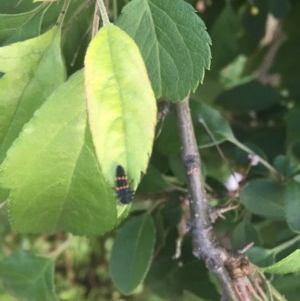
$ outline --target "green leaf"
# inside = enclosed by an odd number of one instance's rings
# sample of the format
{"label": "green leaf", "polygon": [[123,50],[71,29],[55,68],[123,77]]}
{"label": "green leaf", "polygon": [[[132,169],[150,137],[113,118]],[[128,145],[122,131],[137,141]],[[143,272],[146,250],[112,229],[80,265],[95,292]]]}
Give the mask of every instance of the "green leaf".
{"label": "green leaf", "polygon": [[253,246],[246,252],[246,254],[251,262],[256,265],[259,266],[267,266],[273,264],[275,261],[276,253],[271,249],[272,250],[266,249],[261,247]]}
{"label": "green leaf", "polygon": [[29,11],[37,6],[37,5],[32,3],[32,1],[24,1],[18,2],[18,0],[13,0],[9,1],[0,1],[0,11],[6,14],[22,13],[25,11]]}
{"label": "green leaf", "polygon": [[228,122],[222,116],[219,112],[211,107],[204,103],[199,103],[191,102],[191,108],[194,124],[196,124],[195,129],[198,146],[199,148],[203,148],[216,145],[226,140],[229,141],[235,141],[234,135]]}
{"label": "green leaf", "polygon": [[205,69],[209,69],[211,56],[210,47],[211,41],[204,24],[200,17],[196,15],[194,8],[182,0],[134,0],[124,7],[121,15],[117,21],[117,25],[126,31],[136,42],[140,49],[146,65],[151,82],[157,98],[162,97],[168,100],[173,101],[181,100],[192,91],[195,91],[199,83],[203,81]]}
{"label": "green leaf", "polygon": [[229,1],[226,5],[214,24],[210,33],[213,41],[212,50],[212,58],[213,56],[212,65],[212,71],[217,70],[222,68],[232,61],[238,54],[238,35],[239,27],[238,18],[231,6]]}
{"label": "green leaf", "polygon": [[[266,167],[275,174],[279,173],[267,162],[262,154],[256,151],[255,152],[244,144],[243,144],[238,140],[235,137],[228,122],[218,111],[207,105],[201,102],[196,105],[191,101],[191,108],[193,119],[193,123],[196,124],[195,128],[196,135],[199,148],[213,146],[226,140],[231,142],[242,150],[247,153],[247,163],[248,161],[248,154],[255,155],[258,159],[260,163]],[[201,122],[202,123],[201,127],[196,125]]]}
{"label": "green leaf", "polygon": [[[91,27],[87,26],[93,18],[95,7],[91,4],[95,2],[92,0],[90,0],[83,2],[80,0],[72,0],[68,8],[68,12],[65,16],[63,27],[62,36],[63,44],[62,42],[64,56],[67,68],[70,73],[81,69],[84,63],[84,58],[88,44],[90,43],[91,37]],[[51,9],[51,16],[56,19],[62,8],[60,4],[64,4],[63,0],[56,3],[53,3]],[[83,9],[83,3],[87,5]],[[48,22],[52,21],[50,19]],[[53,22],[49,24],[53,24]]]}
{"label": "green leaf", "polygon": [[0,203],[7,200],[9,196],[9,190],[0,189]]}
{"label": "green leaf", "polygon": [[292,142],[289,146],[289,148],[288,152],[293,161],[296,161],[298,164],[300,161],[300,140],[299,140]]}
{"label": "green leaf", "polygon": [[[231,62],[226,66],[220,70],[219,75],[216,79],[219,84],[220,87],[221,83],[224,91],[224,87],[228,89],[232,87],[237,86],[248,81],[254,77],[251,75],[246,75],[244,74],[245,66],[247,62],[247,58],[244,54],[240,54]],[[216,96],[213,100],[214,101],[218,95],[222,92],[220,88],[216,91],[210,92]],[[216,87],[218,88],[217,84]]]}
{"label": "green leaf", "polygon": [[300,201],[299,197],[300,193],[300,183],[297,182],[292,180],[285,186],[283,198],[284,198],[284,204],[286,220],[290,229],[296,233],[300,233],[300,218],[299,220],[300,212]]}
{"label": "green leaf", "polygon": [[204,263],[200,261],[192,261],[178,268],[174,275],[174,280],[176,287],[184,291],[185,290],[190,292],[202,298],[209,300],[217,300],[219,296],[215,287],[209,278],[209,276]]}
{"label": "green leaf", "polygon": [[[223,142],[227,140],[236,143],[236,139],[227,120],[215,109],[203,102],[191,101],[190,105],[193,122],[198,145],[199,148],[210,147]],[[164,119],[163,130],[158,137],[155,146],[159,152],[165,155],[172,155],[180,153],[180,141],[177,129],[178,128],[176,115],[173,111]]]}
{"label": "green leaf", "polygon": [[284,295],[287,300],[292,301],[298,301],[299,299],[300,288],[299,287],[299,277],[295,277],[294,273],[289,275],[284,275],[275,277],[272,281],[272,285],[274,285],[278,291]]}
{"label": "green leaf", "polygon": [[134,190],[141,178],[141,172],[145,172],[152,148],[156,118],[156,102],[147,74],[143,60],[135,43],[126,33],[114,25],[110,24],[101,29],[89,45],[85,59],[85,81],[87,96],[88,117],[97,156],[103,174],[110,184],[114,186],[116,165],[122,165],[129,176],[129,180],[133,182],[132,186]]}
{"label": "green leaf", "polygon": [[192,98],[200,102],[204,102],[209,104],[214,102],[216,98],[224,89],[224,85],[222,81],[220,80],[219,76],[215,77],[213,73],[210,72],[205,74],[205,83],[197,88],[195,92],[193,93]]}
{"label": "green leaf", "polygon": [[5,293],[0,295],[0,300],[11,301],[20,301],[18,300],[11,295]]}
{"label": "green leaf", "polygon": [[234,229],[232,236],[232,238],[233,248],[236,249],[243,248],[247,243],[252,242],[256,244],[254,245],[260,245],[260,239],[259,234],[255,227],[250,223],[244,220],[238,224]]}
{"label": "green leaf", "polygon": [[[164,203],[163,207],[159,209],[161,214],[162,214],[162,219],[164,227],[162,230],[162,232],[166,232],[166,228],[171,228],[176,229],[179,224],[182,220],[182,216],[183,214],[181,205],[183,205],[174,197],[170,197],[170,199]],[[164,238],[165,241],[167,239],[166,236]],[[162,235],[167,235],[165,233]],[[174,246],[170,246],[171,248]]]}
{"label": "green leaf", "polygon": [[280,185],[267,179],[258,179],[250,181],[242,190],[240,198],[243,205],[252,213],[272,219],[280,220],[284,220],[283,194],[283,187]]}
{"label": "green leaf", "polygon": [[118,233],[113,246],[110,262],[110,272],[113,281],[117,288],[123,293],[127,295],[132,293],[137,286],[143,281],[149,269],[153,253],[155,241],[155,232],[154,223],[150,215],[146,214],[134,217],[125,223]]}
{"label": "green leaf", "polygon": [[272,15],[277,19],[283,19],[287,15],[290,10],[291,6],[291,3],[287,0],[271,0],[269,3],[269,10]]}
{"label": "green leaf", "polygon": [[19,14],[0,14],[0,44],[5,45],[15,42],[22,41],[32,38],[40,34],[41,24],[44,14],[45,10],[42,8],[46,6],[41,5],[36,8],[28,12],[23,13]]}
{"label": "green leaf", "polygon": [[164,155],[169,155],[178,154],[180,153],[180,149],[181,143],[180,138],[178,134],[178,127],[176,113],[171,111],[165,118],[163,123],[162,130],[156,140],[154,145],[155,149],[155,150]]}
{"label": "green leaf", "polygon": [[18,139],[9,151],[6,159],[3,163],[0,170],[0,186],[12,190],[8,207],[10,220],[15,231],[25,232],[46,233],[61,230],[67,230],[75,234],[98,235],[110,230],[115,226],[117,217],[116,208],[116,203],[113,189],[107,185],[99,169],[89,133],[86,128],[86,101],[84,91],[83,72],[78,72],[54,92],[26,126]]}
{"label": "green leaf", "polygon": [[7,151],[20,132],[25,123],[29,121],[33,114],[43,103],[50,94],[60,85],[64,82],[65,76],[65,71],[60,50],[60,35],[56,26],[55,28],[36,38],[35,38],[0,48],[0,71],[5,74],[0,80],[0,109],[1,113],[0,120],[0,164],[4,158]]}
{"label": "green leaf", "polygon": [[159,193],[171,190],[175,188],[169,183],[165,180],[160,171],[151,164],[149,164],[147,171],[140,184],[136,193],[149,194]]}
{"label": "green leaf", "polygon": [[283,274],[299,272],[300,270],[300,249],[298,249],[292,253],[288,256],[276,263],[271,266],[264,268],[262,268],[263,271],[267,273],[278,274]]}
{"label": "green leaf", "polygon": [[[174,296],[176,289],[172,284],[174,284],[173,277],[174,271],[177,267],[177,264],[172,257],[174,254],[174,246],[165,242],[169,241],[168,240],[168,234],[170,235],[171,230],[168,233],[162,232],[166,230],[165,227],[159,224],[157,228],[157,220],[156,222],[157,232],[159,247],[161,247],[163,254],[162,256],[159,256],[152,262],[150,270],[145,280],[145,285],[155,291],[160,295],[167,296],[169,295]],[[171,249],[166,252],[165,248],[167,248]],[[176,239],[174,235],[172,238]],[[170,297],[169,300],[173,300]]]}
{"label": "green leaf", "polygon": [[156,294],[154,293],[151,295],[147,295],[147,300],[150,301],[165,301],[165,298],[160,297]]}
{"label": "green leaf", "polygon": [[1,277],[5,287],[10,293],[24,301],[59,301],[54,291],[54,260],[36,256],[28,252],[20,251],[13,254],[3,260],[0,265],[0,277]]}
{"label": "green leaf", "polygon": [[[171,170],[174,175],[177,179],[183,183],[187,184],[186,170],[184,164],[180,155],[176,154],[177,155],[170,155],[168,159],[168,163]],[[201,170],[203,177],[204,179],[206,175],[206,172],[204,164],[201,164]]]}
{"label": "green leaf", "polygon": [[299,116],[300,112],[300,108],[298,105],[288,112],[287,117],[287,125],[286,129],[287,133],[287,145],[291,145],[294,142],[296,142],[300,140],[300,121]]}
{"label": "green leaf", "polygon": [[270,86],[264,85],[256,80],[253,80],[234,87],[224,92],[217,98],[216,102],[225,108],[233,112],[240,113],[246,113],[250,111],[260,111],[268,109],[273,107],[279,104],[282,98],[279,92]]}
{"label": "green leaf", "polygon": [[298,168],[298,166],[293,164],[293,162],[291,162],[287,156],[283,155],[278,155],[275,159],[273,164],[274,166],[283,176],[288,177],[292,176],[293,174],[297,172]]}
{"label": "green leaf", "polygon": [[206,301],[208,300],[199,297],[187,291],[184,291],[183,294],[183,298],[180,300],[185,301]]}

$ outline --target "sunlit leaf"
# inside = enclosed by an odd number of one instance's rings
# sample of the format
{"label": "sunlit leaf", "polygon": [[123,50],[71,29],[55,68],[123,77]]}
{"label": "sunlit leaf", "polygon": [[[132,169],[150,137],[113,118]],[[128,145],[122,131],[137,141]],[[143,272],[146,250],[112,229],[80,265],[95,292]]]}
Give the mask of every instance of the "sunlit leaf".
{"label": "sunlit leaf", "polygon": [[60,35],[56,27],[42,35],[32,39],[0,48],[0,71],[4,74],[0,80],[0,163],[4,159],[6,152],[16,138],[19,134],[24,124],[29,121],[33,114],[53,91],[65,81],[65,71],[60,49]]}
{"label": "sunlit leaf", "polygon": [[134,189],[140,180],[141,172],[145,172],[152,148],[156,118],[156,102],[140,52],[132,39],[124,31],[111,24],[101,29],[89,45],[85,60],[85,82],[87,94],[88,117],[97,156],[103,174],[110,184],[114,186],[116,165],[123,166]]}
{"label": "sunlit leaf", "polygon": [[300,270],[300,249],[297,249],[297,250],[278,262],[277,262],[271,266],[264,268],[262,268],[263,271],[267,273],[278,274],[283,274],[299,272]]}
{"label": "sunlit leaf", "polygon": [[1,166],[0,175],[0,182],[1,186],[12,190],[8,207],[10,220],[14,229],[21,232],[47,233],[62,230],[66,230],[76,234],[93,235],[100,234],[110,230],[116,223],[116,202],[114,198],[114,190],[105,181],[98,166],[90,136],[86,128],[86,101],[84,92],[83,73],[79,72],[71,78],[54,92],[26,126],[18,139],[9,151],[6,159]]}

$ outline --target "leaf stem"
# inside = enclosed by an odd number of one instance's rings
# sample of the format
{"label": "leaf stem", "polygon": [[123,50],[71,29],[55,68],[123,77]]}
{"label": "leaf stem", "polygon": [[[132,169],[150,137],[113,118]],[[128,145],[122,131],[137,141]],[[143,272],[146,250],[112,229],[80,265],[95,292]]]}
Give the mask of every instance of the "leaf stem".
{"label": "leaf stem", "polygon": [[268,162],[258,155],[253,151],[245,145],[241,143],[237,140],[235,139],[233,139],[230,141],[241,149],[250,154],[254,156],[256,156],[260,163],[268,169],[271,173],[277,177],[281,177],[280,173],[270,164]]}
{"label": "leaf stem", "polygon": [[104,0],[97,0],[97,2],[100,12],[103,22],[104,26],[109,24],[110,23],[107,12],[105,5],[103,1]]}
{"label": "leaf stem", "polygon": [[61,28],[62,26],[63,21],[67,10],[71,1],[72,0],[65,0],[65,1],[62,8],[59,16],[57,20],[56,25]]}
{"label": "leaf stem", "polygon": [[99,22],[100,20],[98,12],[97,4],[96,2],[94,10],[94,14],[92,24],[92,30],[91,35],[92,39],[97,33],[99,28]]}
{"label": "leaf stem", "polygon": [[277,254],[283,251],[294,244],[298,242],[300,242],[300,235],[297,235],[297,236],[271,249],[272,253]]}

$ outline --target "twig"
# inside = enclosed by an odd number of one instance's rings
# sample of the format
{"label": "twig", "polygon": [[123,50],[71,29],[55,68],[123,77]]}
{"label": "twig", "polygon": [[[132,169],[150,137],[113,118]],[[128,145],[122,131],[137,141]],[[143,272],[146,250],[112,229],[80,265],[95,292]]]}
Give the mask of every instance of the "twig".
{"label": "twig", "polygon": [[62,243],[58,248],[54,250],[49,253],[48,253],[46,257],[53,258],[55,258],[61,255],[69,246],[73,238],[74,237],[70,234],[69,233],[67,240]]}
{"label": "twig", "polygon": [[223,290],[224,297],[229,301],[236,301],[240,300],[235,290],[229,274],[226,269],[225,264],[229,257],[227,251],[217,245],[214,233],[212,231],[212,225],[210,219],[210,208],[205,193],[203,180],[201,172],[201,163],[194,132],[188,101],[189,97],[187,97],[182,101],[177,103],[176,108],[180,133],[182,145],[182,158],[186,169],[191,197],[190,202],[190,209],[192,224],[193,248],[193,253],[195,257],[204,259],[208,268],[216,277]]}
{"label": "twig", "polygon": [[104,0],[97,0],[97,4],[99,8],[100,12],[103,22],[104,25],[106,25],[110,23],[107,13],[105,5],[103,1]]}
{"label": "twig", "polygon": [[264,84],[269,84],[273,86],[278,86],[280,82],[280,76],[277,74],[270,74],[269,71],[270,70],[272,65],[281,46],[286,40],[286,36],[283,31],[281,23],[277,22],[275,27],[272,30],[273,37],[272,42],[273,42],[268,50],[267,54],[265,55],[264,59],[255,73],[255,78],[259,81]]}
{"label": "twig", "polygon": [[94,37],[97,33],[99,29],[99,24],[100,20],[99,16],[97,3],[95,3],[94,16],[93,15],[92,27],[92,31],[91,36]]}
{"label": "twig", "polygon": [[72,0],[66,0],[63,5],[62,9],[57,20],[56,25],[60,27],[62,27],[63,22],[65,17],[65,14],[68,8],[71,1]]}
{"label": "twig", "polygon": [[[110,23],[106,9],[105,5],[103,1],[104,0],[97,0],[95,3],[95,7],[92,25],[92,38],[96,35],[99,29],[99,23],[100,21],[99,14],[100,13],[103,23],[103,26],[107,25]],[[99,13],[98,12],[99,10]]]}

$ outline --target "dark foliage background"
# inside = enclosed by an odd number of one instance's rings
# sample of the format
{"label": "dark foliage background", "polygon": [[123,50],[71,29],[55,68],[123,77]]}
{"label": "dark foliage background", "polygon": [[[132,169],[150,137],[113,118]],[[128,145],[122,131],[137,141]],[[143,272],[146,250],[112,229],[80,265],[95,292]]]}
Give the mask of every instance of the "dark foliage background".
{"label": "dark foliage background", "polygon": [[[300,217],[300,57],[300,34],[299,29],[300,1],[294,0],[243,1],[189,0],[205,23],[212,40],[212,59],[210,71],[206,72],[204,82],[191,96],[191,109],[205,177],[207,193],[212,206],[235,207],[215,223],[215,229],[221,243],[230,250],[237,250],[254,241],[254,247],[246,252],[251,261],[258,266],[266,266],[284,258],[299,247]],[[158,105],[161,115],[157,128],[157,136],[147,172],[138,188],[129,218],[119,229],[98,238],[73,237],[68,246],[55,262],[36,263],[31,254],[42,254],[56,252],[67,239],[67,234],[43,235],[23,235],[11,232],[5,207],[1,209],[0,242],[2,260],[12,253],[14,264],[26,271],[30,270],[24,262],[40,265],[50,270],[48,276],[55,278],[55,290],[61,300],[83,301],[110,300],[147,300],[151,301],[170,300],[219,300],[218,289],[213,277],[207,270],[204,263],[193,258],[190,233],[185,231],[185,225],[189,222],[187,201],[188,195],[186,179],[180,155],[180,146],[175,111],[161,99]],[[144,212],[150,213],[154,221],[156,240],[153,259],[145,281],[129,296],[122,295],[112,282],[110,274],[109,259],[113,251],[117,264],[122,265],[122,236]],[[90,40],[91,22],[94,10],[94,1],[73,0],[67,12],[62,31],[62,48],[68,76],[83,67],[84,55]],[[12,0],[0,2],[0,42],[2,46],[34,37],[40,33],[36,28],[37,20],[41,20],[41,32],[48,30],[56,21],[62,6],[61,1],[44,7],[24,26],[15,31],[8,32],[1,22],[7,14],[19,15],[42,5],[28,0],[18,1]],[[299,272],[283,275],[274,275],[270,278],[273,284],[290,301],[299,301]],[[7,293],[14,290],[7,277],[2,277],[0,300],[11,301],[23,299]],[[109,1],[110,19],[115,22],[127,0]],[[111,248],[117,236],[121,240],[119,253]],[[1,190],[1,199],[5,200],[9,192]],[[2,272],[12,267],[6,260]],[[31,253],[13,253],[21,250],[30,250]],[[145,238],[149,233],[145,225]],[[10,25],[15,22],[13,16]]]}

